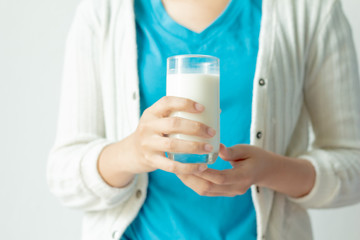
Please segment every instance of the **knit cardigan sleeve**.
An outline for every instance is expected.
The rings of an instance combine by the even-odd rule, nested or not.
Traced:
[[[82,1],[78,8],[67,39],[60,103],[57,134],[55,144],[50,153],[47,170],[47,176],[48,184],[52,193],[59,198],[64,205],[88,211],[107,209],[124,203],[130,197],[136,183],[136,179],[126,187],[120,189],[111,187],[104,182],[97,170],[97,162],[99,155],[104,147],[112,142],[106,139],[105,133],[104,118],[101,88],[99,73],[99,38],[96,34],[96,19],[92,13],[94,10],[89,1]]]
[[[315,184],[311,192],[305,197],[298,199],[290,199],[307,208],[317,208],[338,207],[356,203],[360,201],[360,86],[356,53],[352,37],[351,29],[341,7],[340,1],[335,1],[331,11],[317,32],[309,50],[307,62],[304,91],[305,101],[311,120],[315,138],[311,150],[299,157],[308,160],[314,165],[316,172]]]

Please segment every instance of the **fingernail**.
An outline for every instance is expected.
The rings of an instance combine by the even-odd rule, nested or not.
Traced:
[[[198,168],[199,171],[202,172],[206,170],[207,169],[207,165],[200,165]]]
[[[198,103],[195,104],[195,109],[199,111],[203,111],[204,110],[204,106]]]
[[[211,136],[215,136],[216,132],[213,128],[208,128],[207,131],[208,135]]]
[[[213,150],[213,146],[209,144],[205,144],[204,149],[209,152],[211,152]]]

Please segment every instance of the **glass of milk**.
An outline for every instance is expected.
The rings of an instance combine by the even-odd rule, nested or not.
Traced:
[[[214,163],[218,156],[220,140],[220,129],[219,83],[219,59],[213,56],[199,55],[179,55],[167,58],[167,78],[166,95],[187,98],[199,103],[205,107],[205,110],[201,113],[174,112],[172,116],[184,118],[203,123],[211,127],[216,130],[216,135],[211,138],[203,138],[181,134],[171,134],[169,137],[191,141],[205,142],[209,143],[214,147],[211,153],[202,155],[183,153],[168,153],[168,158],[185,163]]]

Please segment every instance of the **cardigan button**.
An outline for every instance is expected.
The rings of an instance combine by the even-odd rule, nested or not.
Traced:
[[[112,235],[112,239],[120,240],[121,234],[119,231],[114,231]]]
[[[137,93],[134,91],[132,96],[133,100],[136,100],[137,96]]]
[[[261,139],[262,137],[262,132],[260,130],[259,133],[258,131],[256,135],[257,139]]]
[[[260,189],[259,186],[256,186],[256,189],[257,193],[260,193]]]
[[[265,81],[262,77],[259,81],[259,85],[262,86],[266,85],[265,84]]]
[[[142,196],[142,192],[139,188],[136,192],[136,198],[140,199],[139,198]]]

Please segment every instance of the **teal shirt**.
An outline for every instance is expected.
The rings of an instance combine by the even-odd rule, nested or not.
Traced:
[[[142,112],[166,94],[166,59],[171,56],[185,54],[202,54],[215,56],[220,59],[220,106],[222,110],[220,118],[220,140],[227,146],[238,144],[248,144],[250,140],[250,131],[253,81],[257,58],[261,16],[261,0],[232,0],[221,14],[213,23],[200,33],[194,32],[180,25],[169,17],[160,0],[135,0],[135,7],[138,53],[138,63],[140,86],[140,103]],[[148,194],[144,204],[135,219],[126,230],[123,239],[141,239],[145,240],[164,239],[237,239],[256,240],[256,216],[250,190],[243,195],[232,197],[210,197],[200,196],[181,182],[176,175],[159,170],[149,173]],[[231,168],[230,164],[218,158],[215,164],[208,166],[217,169],[226,169]]]

